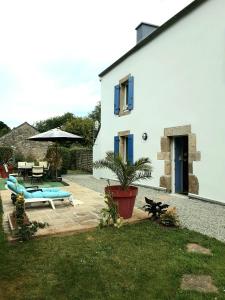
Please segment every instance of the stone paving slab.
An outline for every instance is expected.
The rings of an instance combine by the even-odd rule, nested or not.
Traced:
[[[185,290],[196,291],[204,293],[218,293],[218,289],[217,288],[213,283],[211,276],[207,275],[197,275],[187,274],[183,276],[181,284],[181,289]]]
[[[103,194],[90,189],[73,182],[68,181],[69,186],[62,187],[63,189],[72,193],[75,199],[75,206],[72,206],[68,200],[60,201],[54,201],[56,209],[54,210],[47,204],[33,204],[26,208],[26,213],[31,221],[47,222],[49,225],[47,228],[41,229],[37,232],[36,236],[41,236],[54,235],[77,232],[92,230],[99,224],[99,213],[104,206],[104,198]],[[14,207],[10,198],[11,193],[7,189],[1,192],[4,213],[3,218],[3,225],[7,233],[10,234],[10,230],[8,224],[7,215],[13,211]],[[135,208],[132,219],[126,220],[129,223],[134,223],[147,218],[147,213]]]
[[[195,243],[188,243],[187,246],[187,252],[193,253],[197,253],[207,255],[212,255],[212,254],[211,250],[200,245]]]

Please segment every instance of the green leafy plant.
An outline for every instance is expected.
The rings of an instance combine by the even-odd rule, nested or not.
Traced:
[[[52,175],[53,178],[55,175],[56,170],[59,170],[61,168],[62,164],[62,158],[60,153],[59,150],[58,152],[59,146],[57,150],[55,146],[50,146],[47,151],[45,159],[47,160],[50,166],[50,171]]]
[[[0,121],[0,137],[1,137],[10,132],[11,130],[4,122]]]
[[[112,152],[107,152],[106,154],[106,158],[102,160],[96,161],[93,165],[93,167],[97,169],[100,168],[105,168],[109,169],[114,173],[115,173],[118,179],[123,190],[127,190],[129,186],[133,183],[142,179],[146,179],[151,177],[152,168],[151,161],[147,158],[141,158],[134,162],[134,164],[126,163],[125,163],[120,155],[116,155]]]
[[[18,194],[20,195],[17,195],[15,205],[15,211],[14,216],[15,214],[16,222],[17,226],[22,226],[24,224],[25,216],[26,216],[25,211],[25,205],[24,196],[22,194]]]
[[[28,162],[36,162],[36,159],[32,153],[27,153],[29,154],[25,157],[25,161]]]
[[[60,147],[59,150],[60,155],[62,158],[62,163],[61,168],[60,170],[61,174],[66,174],[68,169],[70,168],[70,164],[71,160],[70,155],[70,150],[68,148],[64,147]]]
[[[163,202],[154,202],[153,200],[146,197],[145,198],[146,205],[143,206],[144,210],[147,211],[150,216],[150,218],[157,219],[159,219],[162,214],[164,214],[169,206],[170,205],[164,204],[161,203]]]
[[[117,203],[112,200],[112,196],[110,194],[106,194],[105,197],[105,203],[107,207],[103,208],[100,213],[101,216],[99,226],[100,228],[108,226],[113,226],[119,228],[123,225],[123,222],[121,217],[119,217]]]
[[[17,234],[20,238],[23,241],[27,241],[31,239],[38,230],[40,228],[45,228],[49,224],[35,221],[29,221],[26,215],[25,210],[25,203],[23,194],[19,194],[16,199],[14,215],[16,221],[17,229]]]
[[[171,207],[167,209],[160,217],[160,222],[165,226],[176,227],[180,225],[178,216],[176,210],[176,208],[175,207]]]
[[[66,174],[70,166],[70,161],[71,161],[70,157],[71,157],[69,148],[58,146],[56,151],[56,146],[50,146],[47,151],[45,159],[47,160],[50,165],[51,172],[53,177],[55,176],[55,172],[57,168],[59,174]]]
[[[13,149],[11,147],[7,147],[3,146],[4,147],[0,147],[0,164],[3,164],[8,163],[9,160],[12,159],[13,153]]]
[[[49,226],[48,223],[45,222],[45,223],[34,221],[27,223],[22,225],[18,227],[18,234],[22,241],[27,241],[31,239],[35,234],[38,230],[40,228],[42,229],[48,226]]]
[[[18,235],[22,241],[27,241],[31,239],[38,230],[38,225],[33,223],[33,222],[28,223],[30,224],[22,224],[22,225],[18,227]]]
[[[70,155],[70,169],[77,169],[89,172],[92,172],[92,161],[93,163],[92,156],[92,149],[85,147],[78,146],[74,146],[69,149]]]

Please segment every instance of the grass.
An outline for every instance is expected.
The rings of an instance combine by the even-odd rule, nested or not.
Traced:
[[[149,299],[153,300],[168,299],[205,299],[225,299],[225,271],[224,267],[225,255],[225,244],[216,240],[191,231],[178,229],[166,229],[148,221],[133,225],[128,225],[118,229],[109,228],[76,235],[61,237],[52,237],[33,240],[29,242],[10,244],[6,242],[1,228],[0,233],[0,299],[86,299],[98,300],[105,299]],[[195,292],[184,292],[179,289],[182,274],[202,274],[211,275],[215,284],[219,289],[219,295],[206,295]],[[196,254],[190,254],[185,251],[187,242],[196,242],[211,249],[213,253],[212,257]]]
[[[28,186],[37,185],[41,187],[64,187],[64,184],[61,182],[46,181],[42,182],[34,182],[32,185],[30,181],[23,181],[22,179],[18,179],[19,183],[25,186]],[[4,179],[0,178],[0,190],[5,190],[5,185],[6,179]]]

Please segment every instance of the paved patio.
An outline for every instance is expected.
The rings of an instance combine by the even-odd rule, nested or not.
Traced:
[[[31,221],[47,222],[49,226],[48,228],[38,230],[37,236],[63,234],[90,230],[95,228],[99,223],[99,212],[104,206],[104,198],[103,194],[76,183],[67,180],[68,186],[63,187],[63,190],[71,192],[76,200],[75,201],[76,205],[72,206],[68,200],[61,201],[54,201],[56,209],[54,210],[50,207],[48,203],[44,204],[32,204],[26,208],[27,215]],[[9,228],[7,215],[13,211],[14,207],[11,201],[10,196],[11,192],[7,191],[1,191],[1,195],[3,204],[4,215],[3,222],[4,230],[9,234]],[[136,208],[135,207],[133,217],[128,222],[136,222],[146,218],[148,214]]]

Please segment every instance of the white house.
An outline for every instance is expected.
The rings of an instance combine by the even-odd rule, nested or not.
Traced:
[[[100,74],[101,84],[102,118],[101,128],[94,147],[94,161],[104,157],[107,151],[119,151],[125,160],[131,161],[143,157],[149,157],[153,165],[152,179],[144,182],[145,185],[165,189],[169,192],[180,193],[195,195],[200,198],[214,200],[225,203],[225,59],[225,0],[196,0],[160,27],[145,23],[141,23],[137,28],[137,44],[129,51]],[[113,178],[112,174],[103,170],[94,170],[94,177]]]

